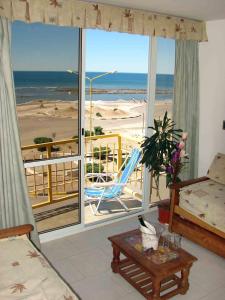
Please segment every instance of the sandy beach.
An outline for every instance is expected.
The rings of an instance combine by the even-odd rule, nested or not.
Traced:
[[[69,101],[44,101],[38,100],[28,102],[28,103],[17,105],[17,111],[19,122],[21,145],[24,146],[34,144],[33,139],[39,136],[51,137],[54,141],[61,140],[70,139],[74,136],[78,136],[78,115],[79,111],[77,102]],[[133,101],[118,100],[116,101],[93,101],[93,126],[101,126],[106,134],[109,133],[118,133],[135,137],[136,136],[143,136],[143,129],[145,125],[146,111],[146,102],[137,100]],[[155,106],[155,117],[158,118],[163,116],[166,110],[171,114],[172,101],[168,100],[166,101],[156,101]],[[86,101],[85,108],[85,117],[86,129],[89,129],[90,106],[90,102]]]

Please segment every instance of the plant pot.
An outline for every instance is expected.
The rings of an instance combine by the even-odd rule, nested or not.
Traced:
[[[169,223],[170,213],[170,201],[171,200],[167,199],[165,200],[164,200],[162,204],[159,204],[158,209],[158,218],[159,222],[163,224],[167,224]]]

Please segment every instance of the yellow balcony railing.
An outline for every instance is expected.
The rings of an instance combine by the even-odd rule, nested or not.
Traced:
[[[79,185],[79,163],[72,161],[59,163],[37,167],[26,168],[25,172],[29,194],[32,201],[32,207],[37,208],[78,197]],[[95,136],[85,137],[85,173],[115,173],[119,171],[124,161],[134,147],[140,147],[141,140],[123,136],[119,134],[108,134]],[[78,155],[78,139],[74,138],[46,143],[29,145],[22,147],[22,152],[24,161],[36,161],[45,158],[49,159],[74,155]],[[134,172],[129,180],[128,189],[141,194],[143,179],[142,167],[138,167]],[[55,151],[56,145],[61,147]],[[42,152],[37,150],[42,148]],[[95,180],[94,176],[91,181]]]

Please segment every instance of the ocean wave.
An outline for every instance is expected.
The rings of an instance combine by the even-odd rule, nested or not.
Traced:
[[[111,89],[93,88],[92,91],[93,94],[145,94],[147,93],[147,89],[140,88],[123,88]],[[41,90],[52,90],[58,92],[66,92],[64,93],[73,92],[77,92],[79,88],[75,87],[58,87],[56,86],[52,87],[48,86],[44,86],[38,87],[31,86],[29,87],[16,87],[16,90],[36,90],[40,91]],[[160,87],[161,88],[156,88],[156,93],[159,94],[167,94],[173,93],[173,89],[172,88],[168,88]],[[89,92],[89,88],[86,88],[86,92]]]
[[[15,87],[16,90],[26,89],[30,90],[28,89],[39,89],[37,90],[42,89],[57,89],[61,87],[55,86],[51,87],[53,86],[18,86],[20,87]]]

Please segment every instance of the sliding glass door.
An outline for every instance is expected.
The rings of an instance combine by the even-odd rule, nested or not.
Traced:
[[[111,194],[111,199],[103,199],[98,207],[98,211],[96,212],[97,201],[86,202],[85,209],[85,224],[90,224],[97,223],[124,216],[142,211],[144,206],[143,197],[143,166],[137,161],[131,169],[129,162],[135,160],[132,154],[134,149],[141,151],[141,145],[144,139],[146,124],[146,112],[149,101],[147,93],[148,78],[149,50],[151,43],[151,38],[147,36],[131,35],[131,34],[88,29],[86,32],[86,45],[85,49],[86,63],[85,69],[86,73],[85,116],[85,171],[86,175],[85,186],[88,190],[93,187],[96,181],[107,181],[108,184],[122,181],[124,188],[116,195]],[[130,176],[125,177],[126,171]]]
[[[173,81],[174,49],[173,44],[158,38],[99,31],[40,24],[26,24],[22,22],[13,22],[12,51],[18,119],[24,168],[30,198],[38,230],[42,233],[77,224],[84,226],[124,216],[128,213],[136,213],[148,209],[150,204],[168,196],[168,192],[165,188],[163,173],[160,180],[162,186],[158,192],[155,188],[154,178],[150,179],[150,174],[140,163],[136,163],[118,199],[102,202],[97,214],[93,214],[91,207],[82,195],[82,187],[90,188],[98,180],[99,174],[103,173],[104,180],[117,182],[128,164],[134,147],[140,150],[144,137],[153,134],[149,128],[153,123],[154,117],[161,119],[166,109],[171,113]],[[85,42],[81,35],[87,33]],[[98,203],[93,200],[93,208]],[[125,210],[121,202],[129,209]],[[87,61],[84,67],[84,56]]]
[[[155,65],[154,75],[155,73],[155,86],[153,98],[153,105],[152,110],[154,113],[152,117],[160,122],[163,118],[166,112],[167,112],[169,118],[173,118],[172,113],[173,98],[174,86],[174,79],[175,57],[175,41],[171,39],[166,38],[155,37],[155,55],[154,59]],[[156,182],[155,178],[151,178],[151,205],[156,205],[160,201],[164,200],[169,199],[170,195],[170,191],[166,184],[166,176],[165,172],[161,172],[158,188]]]
[[[71,225],[81,223],[81,175],[82,171],[81,158],[81,51],[81,29],[40,24],[27,24],[20,22],[14,22],[12,37],[12,52],[18,119],[21,143],[21,148],[30,199],[39,232],[44,232]]]

